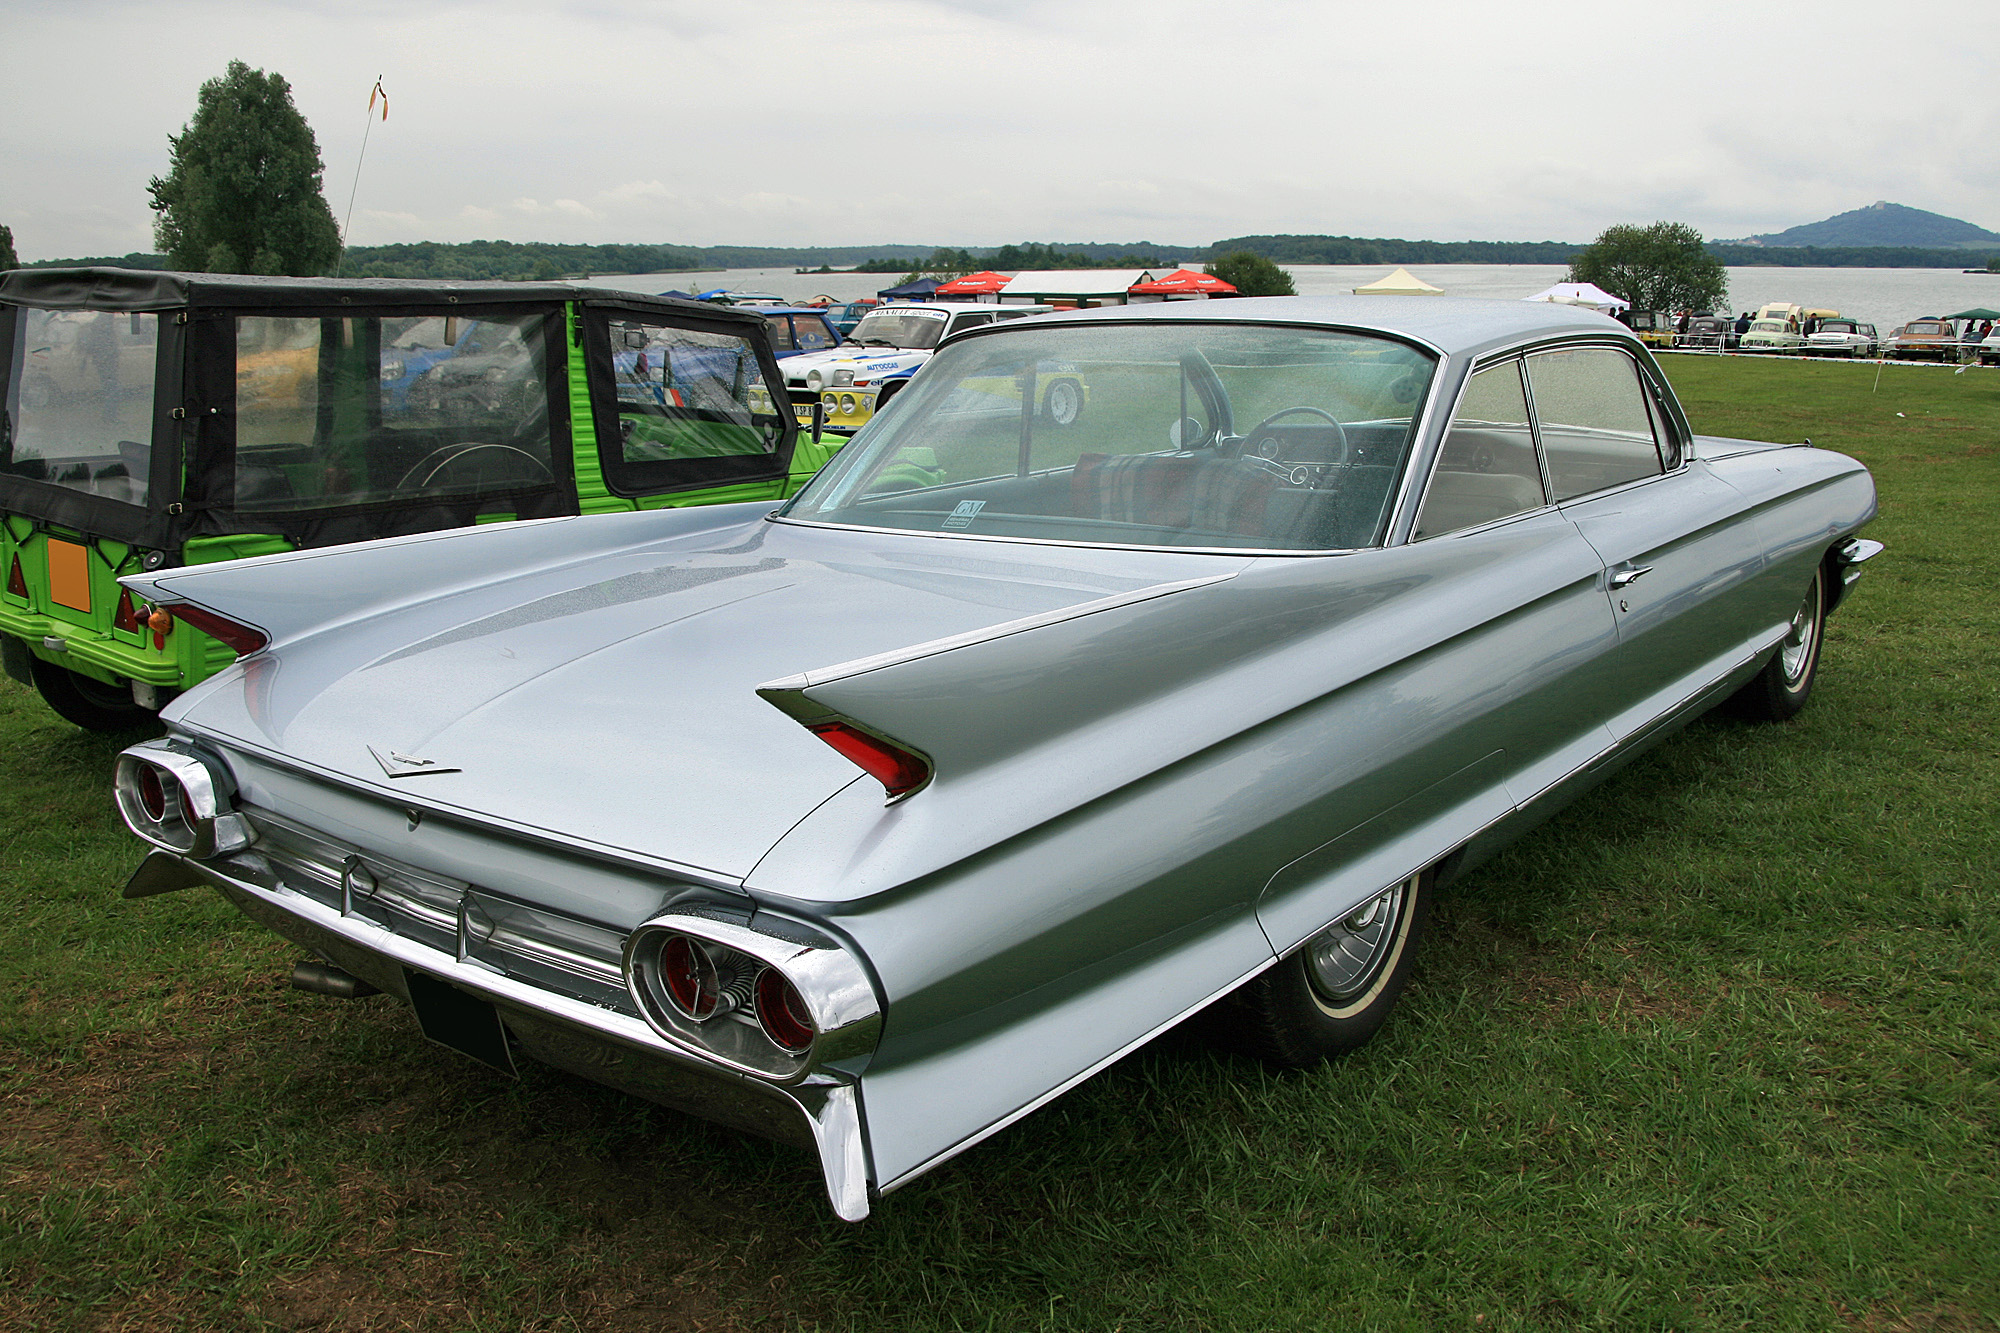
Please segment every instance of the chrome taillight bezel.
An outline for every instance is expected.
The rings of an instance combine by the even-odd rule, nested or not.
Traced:
[[[162,738],[139,743],[118,754],[114,771],[114,798],[122,820],[136,836],[158,848],[197,860],[242,850],[256,838],[252,825],[232,807],[236,792],[233,778],[222,761],[184,742]],[[148,776],[159,783],[163,799],[158,817],[148,810],[144,783]]]
[[[671,910],[644,922],[628,937],[623,964],[627,987],[642,1017],[666,1040],[737,1071],[783,1083],[796,1082],[829,1065],[866,1056],[874,1047],[880,1031],[880,1007],[873,985],[857,960],[843,948],[780,938],[733,923]],[[753,1003],[718,1006],[699,1020],[675,1000],[663,974],[662,954],[676,937],[685,937],[706,950],[721,974],[739,974],[749,966],[749,990],[753,993],[766,970],[778,974],[804,1003],[812,1030],[810,1042],[799,1048],[785,1046],[766,1031]]]

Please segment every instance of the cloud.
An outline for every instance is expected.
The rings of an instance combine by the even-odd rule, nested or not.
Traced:
[[[1886,198],[2000,227],[2000,100],[1985,95],[2000,5],[1938,0],[1919,23],[1886,22],[1873,0],[1820,0],[1806,24],[1792,8],[1685,0],[1667,9],[1554,0],[1409,0],[1390,8],[1335,0],[1239,0],[1225,11],[1186,0],[878,0],[721,6],[702,0],[574,0],[351,4],[77,0],[65,7],[10,6],[9,51],[22,53],[0,94],[0,148],[17,189],[0,207],[27,256],[118,252],[150,244],[145,180],[165,170],[166,140],[193,112],[196,86],[235,58],[284,73],[320,139],[330,190],[343,203],[358,174],[354,241],[517,239],[802,245],[900,242],[983,246],[1028,239],[1195,243],[1244,233],[1301,232],[1465,239],[1587,239],[1609,223],[1675,218],[1719,236],[1771,230]],[[379,73],[393,100],[388,123],[365,120],[368,91]],[[93,52],[87,109],[65,52]]]

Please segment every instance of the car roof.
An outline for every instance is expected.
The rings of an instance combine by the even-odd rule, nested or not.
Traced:
[[[559,282],[459,281],[414,279],[350,279],[252,276],[100,267],[61,268],[16,269],[0,273],[0,304],[76,310],[159,311],[194,306],[250,308],[314,308],[359,303],[371,308],[462,306],[527,306],[573,302],[608,305],[637,310],[694,313],[711,320],[746,323],[757,319],[756,308],[739,308]]]
[[[1007,329],[1062,323],[1192,322],[1334,326],[1382,333],[1426,344],[1450,355],[1472,356],[1511,343],[1569,334],[1610,336],[1636,343],[1628,328],[1609,316],[1558,303],[1436,296],[1303,296],[1174,301],[1056,312],[1027,320],[1007,321]]]

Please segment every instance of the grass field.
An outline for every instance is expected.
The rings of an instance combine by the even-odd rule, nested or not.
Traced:
[[[1816,697],[1800,720],[1778,728],[1704,719],[1443,897],[1414,983],[1382,1038],[1351,1060],[1304,1074],[1275,1074],[1172,1034],[884,1202],[865,1226],[833,1221],[810,1161],[544,1069],[508,1084],[426,1043],[402,1008],[381,998],[342,1004],[285,989],[293,951],[204,895],[121,902],[117,890],[138,856],[106,798],[108,761],[124,741],[77,732],[9,681],[0,688],[0,1329],[1408,1329],[1967,1330],[2000,1328],[2000,819],[2000,373],[1844,366],[1674,357],[1667,364],[1699,431],[1822,443],[1865,459],[1882,487],[1881,556],[1832,624]]]

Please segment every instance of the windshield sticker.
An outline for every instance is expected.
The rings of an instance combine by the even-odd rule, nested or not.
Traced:
[[[943,528],[947,530],[960,530],[968,527],[984,506],[986,502],[982,500],[967,500],[959,503],[943,523]]]

